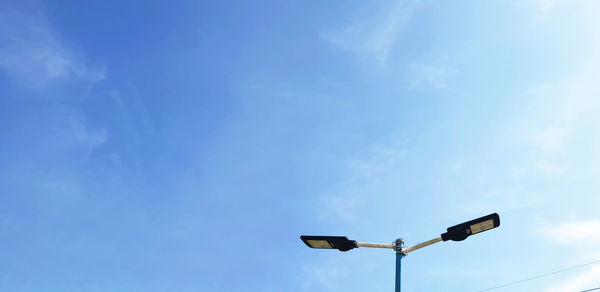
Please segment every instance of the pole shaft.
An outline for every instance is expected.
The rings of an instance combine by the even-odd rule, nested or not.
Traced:
[[[396,266],[395,285],[395,292],[401,292],[401,261],[403,256],[402,253],[397,253],[396,256]]]
[[[395,292],[401,292],[401,261],[405,253],[404,246],[404,241],[401,239],[397,239],[394,243],[396,254],[396,263],[395,284]]]

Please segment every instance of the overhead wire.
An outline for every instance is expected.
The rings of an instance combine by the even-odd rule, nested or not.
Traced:
[[[532,277],[515,281],[485,289],[476,291],[479,292],[488,291],[497,289],[509,286],[514,285],[533,280],[541,278],[560,273],[590,265],[597,263],[600,263],[600,260],[595,260],[597,261],[594,261],[575,266],[570,267],[563,269],[547,273]],[[590,290],[586,290],[580,292],[597,290],[600,289],[600,287]]]

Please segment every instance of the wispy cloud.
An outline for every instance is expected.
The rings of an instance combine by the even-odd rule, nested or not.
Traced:
[[[576,132],[583,126],[599,122],[594,118],[600,106],[600,102],[597,98],[600,88],[598,81],[598,70],[594,67],[590,67],[575,75],[566,77],[551,84],[544,84],[528,91],[527,95],[534,100],[540,101],[546,108],[539,109],[541,115],[530,119],[531,124],[538,124],[531,138],[537,152],[547,157],[570,150],[570,142],[582,134],[593,136],[594,132]],[[598,58],[588,58],[586,61],[596,65]]]
[[[526,168],[531,170],[533,175],[537,174],[548,175],[566,175],[576,170],[582,170],[582,165],[576,165],[581,160],[576,157],[587,155],[587,161],[591,161],[596,159],[592,152],[600,140],[599,132],[594,130],[600,126],[600,122],[597,118],[597,114],[600,109],[600,101],[597,97],[600,93],[600,72],[597,65],[600,60],[600,56],[594,49],[600,42],[592,38],[586,46],[590,48],[590,53],[581,58],[581,69],[550,82],[545,82],[529,90],[523,98],[530,101],[533,106],[527,112],[528,116],[521,119],[516,119],[517,123],[509,130],[513,132],[510,142],[525,143],[530,149],[529,155],[530,165]],[[568,152],[570,159],[564,159]]]
[[[55,82],[64,81],[74,81],[83,82],[90,85],[102,80],[105,76],[104,69],[89,66],[61,41],[58,35],[53,31],[48,23],[42,16],[25,14],[15,9],[0,10],[0,69],[26,87],[34,89],[41,89]]]
[[[5,133],[10,140],[14,140],[13,147],[22,147],[14,157],[7,157],[4,167],[10,175],[9,181],[13,187],[17,186],[35,193],[38,188],[51,193],[74,194],[78,192],[82,175],[81,168],[108,139],[108,132],[104,126],[97,123],[91,126],[90,120],[78,103],[70,102],[87,97],[90,89],[98,82],[105,78],[105,71],[102,66],[92,66],[65,41],[41,12],[32,13],[10,8],[0,8],[0,77],[4,85],[14,85],[18,94],[0,97],[16,99],[26,96],[40,96],[49,101],[44,107],[33,107],[21,110],[19,118],[14,120]]]
[[[332,218],[351,220],[355,218],[355,214],[359,213],[366,205],[369,200],[372,196],[373,189],[378,179],[388,173],[399,164],[406,155],[406,150],[393,147],[386,147],[379,145],[373,147],[366,156],[348,160],[345,172],[349,174],[340,183],[318,196],[317,213],[319,219],[325,221]]]
[[[307,261],[301,266],[300,281],[302,284],[302,291],[333,291],[348,290],[343,288],[358,284],[362,286],[354,286],[355,290],[366,291],[360,280],[359,282],[353,275],[361,274],[376,273],[380,271],[380,267],[373,263],[373,255],[356,253],[351,257],[339,257],[341,256],[322,258],[323,254]],[[383,291],[381,285],[376,283],[379,279],[372,277],[372,281],[368,286],[371,291]],[[387,287],[387,282],[382,285]]]
[[[414,62],[410,67],[410,77],[408,83],[409,88],[414,89],[425,87],[434,88],[439,89],[447,87],[447,79],[454,75],[456,71],[446,66],[440,65],[436,65]]]
[[[559,166],[551,163],[543,162],[537,162],[535,166],[538,171],[548,174],[557,175],[563,174],[567,173],[568,170],[564,167]]]
[[[554,243],[565,245],[593,245],[597,246],[600,245],[600,220],[586,220],[584,221],[572,221],[550,226],[542,227],[539,231]]]
[[[597,97],[600,93],[599,71],[600,54],[597,49],[600,44],[600,34],[597,29],[600,24],[600,20],[594,12],[600,8],[600,1],[578,0],[573,1],[557,0],[536,0],[537,7],[546,12],[553,11],[542,18],[549,24],[555,16],[564,19],[572,18],[572,21],[577,21],[577,35],[581,35],[581,42],[569,45],[578,47],[579,52],[575,53],[577,62],[571,71],[566,72],[556,79],[539,84],[529,91],[525,98],[531,98],[537,105],[537,115],[531,116],[527,123],[535,126],[535,130],[523,135],[529,136],[540,159],[550,159],[555,156],[573,151],[573,146],[580,146],[582,140],[592,141],[596,139],[597,131],[580,131],[593,125],[598,127],[597,113],[600,109],[600,101]]]
[[[492,188],[484,192],[479,196],[470,200],[467,202],[463,202],[461,208],[468,213],[473,214],[481,213],[481,210],[488,210],[491,212],[495,210],[509,211],[510,210],[516,210],[528,207],[534,205],[540,201],[540,196],[527,194],[522,188],[516,185],[516,186]]]
[[[546,12],[556,7],[561,5],[562,4],[570,2],[566,0],[537,0],[537,3],[542,11]]]
[[[308,290],[314,286],[324,287],[326,290],[331,291],[339,290],[340,284],[345,279],[349,276],[348,269],[342,269],[338,266],[329,265],[327,266],[312,266],[304,266],[303,270],[304,274],[302,283],[303,283],[305,288]]]
[[[586,271],[561,282],[555,283],[543,291],[547,292],[552,292],[575,291],[582,291],[588,289],[600,287],[600,264],[594,266]]]
[[[334,218],[350,220],[356,217],[352,214],[355,214],[357,210],[365,206],[364,197],[354,192],[348,192],[347,189],[344,193],[338,194],[324,194],[319,197],[319,201],[317,205],[317,212],[319,220],[324,221]]]
[[[536,141],[540,149],[545,152],[556,152],[562,150],[566,141],[570,134],[570,130],[564,126],[550,126],[542,130],[536,137]]]
[[[59,141],[66,141],[72,147],[81,147],[85,148],[85,158],[89,157],[89,156],[95,148],[105,143],[107,138],[107,133],[105,129],[92,130],[87,127],[85,122],[81,117],[71,116],[66,121],[66,123],[55,129],[56,136],[55,138]]]
[[[544,12],[546,13],[550,11],[564,6],[571,5],[579,5],[583,4],[592,5],[596,5],[598,1],[590,0],[537,0],[538,7]]]
[[[412,15],[415,4],[419,1],[398,1],[395,3],[387,3],[377,9],[370,8],[370,13],[359,21],[350,24],[340,29],[326,32],[322,34],[323,38],[344,50],[352,51],[358,54],[363,58],[373,58],[381,64],[385,62],[398,36]]]

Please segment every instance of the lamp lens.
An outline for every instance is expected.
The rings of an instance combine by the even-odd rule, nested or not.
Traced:
[[[471,234],[475,234],[481,232],[494,228],[494,221],[493,219],[489,219],[480,223],[474,224],[470,226]]]
[[[321,248],[328,249],[332,249],[333,247],[328,241],[324,240],[306,240],[306,241],[310,247],[315,248]]]

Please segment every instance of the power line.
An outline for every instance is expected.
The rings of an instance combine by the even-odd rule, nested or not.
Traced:
[[[587,289],[589,290],[583,290],[579,292],[585,292],[597,290],[600,290],[600,287],[596,287],[598,288]]]
[[[600,263],[600,260],[595,260],[597,261],[590,262],[583,264],[575,266],[570,267],[563,269],[548,273],[532,277],[516,281],[485,289],[476,291],[479,292],[488,291],[497,289],[529,281],[556,274],[575,269],[585,266],[597,263]],[[586,290],[580,292],[597,290],[600,289],[600,287],[590,290]]]

